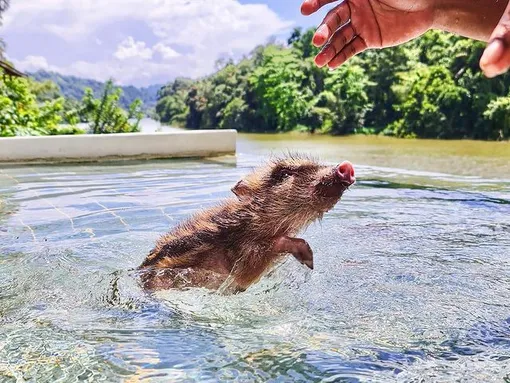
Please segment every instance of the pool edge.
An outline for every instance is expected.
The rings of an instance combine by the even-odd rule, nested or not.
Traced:
[[[88,134],[84,135],[34,136],[0,138],[0,165],[6,165],[34,163],[103,162],[125,160],[145,160],[183,158],[204,158],[236,155],[237,137],[237,130],[190,130],[180,132],[148,133],[130,133],[99,135]]]

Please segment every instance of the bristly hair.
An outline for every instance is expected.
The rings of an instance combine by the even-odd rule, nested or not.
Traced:
[[[307,161],[316,163],[320,165],[320,158],[316,156],[302,152],[295,151],[291,151],[289,148],[287,151],[280,154],[276,154],[272,150],[268,156],[268,158],[262,159],[258,165],[254,165],[249,167],[249,174],[252,174],[265,167],[266,166],[274,166],[288,161],[295,162]]]
[[[287,161],[296,162],[305,161],[317,163],[321,162],[318,157],[311,154],[297,151],[292,151],[288,148],[287,152],[280,155],[271,154],[269,160],[270,164],[276,164]]]

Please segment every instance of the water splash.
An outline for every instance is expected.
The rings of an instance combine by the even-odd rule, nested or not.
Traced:
[[[262,159],[260,155],[242,153],[236,162],[169,161],[91,166],[5,168],[0,175],[0,367],[0,380],[74,381],[80,379],[95,381],[195,381],[382,381],[449,380],[463,375],[467,380],[500,381],[508,377],[510,303],[507,298],[510,284],[510,184],[506,181],[358,165],[358,183],[320,224],[312,225],[303,235],[315,250],[315,269],[312,273],[291,258],[243,294],[229,296],[199,289],[148,294],[141,289],[134,270],[152,247],[157,237],[196,209],[210,206],[229,193],[232,185]]]

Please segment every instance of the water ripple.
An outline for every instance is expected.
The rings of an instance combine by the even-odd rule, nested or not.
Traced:
[[[509,378],[510,340],[510,181],[365,166],[358,166],[358,183],[320,223],[312,225],[303,235],[313,247],[317,263],[313,273],[290,258],[245,294],[227,297],[198,289],[184,292],[163,292],[152,296],[142,291],[132,270],[139,264],[159,236],[190,213],[213,204],[230,193],[231,186],[262,159],[254,154],[241,153],[236,164],[231,161],[160,161],[118,164],[3,168],[0,173],[0,381],[142,381],[238,381],[369,382],[451,380],[463,376],[466,381],[502,381]]]

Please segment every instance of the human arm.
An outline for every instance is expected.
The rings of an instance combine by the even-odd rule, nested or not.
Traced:
[[[492,32],[501,31],[494,36],[505,36],[503,40],[496,40],[496,53],[503,51],[501,45],[510,52],[510,33],[505,32],[510,29],[510,16],[505,24],[501,24],[494,30],[506,8],[509,0],[344,0],[330,11],[315,33],[313,43],[322,49],[315,59],[316,64],[321,67],[326,65],[333,69],[341,65],[353,56],[367,49],[395,46],[416,38],[430,29],[437,29],[488,42]],[[304,0],[301,10],[304,15],[310,15],[326,5],[338,2],[335,0]],[[505,53],[508,62],[510,67],[510,53]],[[505,33],[509,35],[507,45]]]

